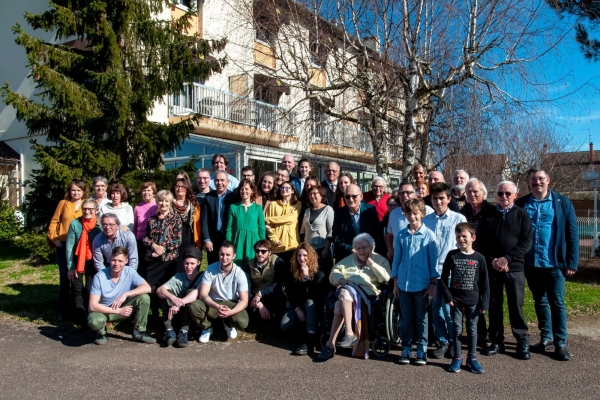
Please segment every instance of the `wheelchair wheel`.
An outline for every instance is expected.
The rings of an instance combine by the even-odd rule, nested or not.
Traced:
[[[322,333],[319,338],[319,343],[321,347],[321,348],[325,347],[329,339],[330,334],[328,333]]]
[[[394,297],[391,293],[386,300],[386,310],[385,327],[387,336],[390,340],[392,345],[396,345],[400,344],[401,339],[400,330],[400,323],[401,313],[399,304],[399,300]]]
[[[382,358],[388,355],[391,349],[391,343],[387,338],[383,336],[379,336],[372,342],[371,349],[374,355],[379,358]]]

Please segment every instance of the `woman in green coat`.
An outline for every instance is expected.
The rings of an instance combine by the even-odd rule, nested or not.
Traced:
[[[246,271],[248,262],[255,257],[254,244],[258,241],[265,238],[265,224],[263,211],[262,207],[254,202],[256,198],[256,188],[250,180],[243,179],[238,188],[238,194],[242,201],[230,206],[228,221],[226,232],[226,240],[230,241],[235,244],[236,254],[234,262]]]

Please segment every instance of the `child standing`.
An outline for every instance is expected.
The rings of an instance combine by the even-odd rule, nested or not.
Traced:
[[[412,199],[406,202],[403,208],[406,218],[409,223],[408,227],[399,232],[395,239],[393,267],[391,276],[394,280],[394,296],[400,300],[401,315],[401,332],[402,350],[399,361],[400,364],[409,364],[411,355],[411,347],[414,332],[417,346],[415,365],[425,365],[427,361],[426,353],[428,320],[426,309],[428,301],[435,298],[436,288],[436,282],[439,275],[436,268],[438,253],[434,234],[421,221],[425,214],[425,206],[422,200]]]
[[[477,331],[477,322],[480,314],[484,314],[489,304],[489,286],[486,262],[483,255],[473,250],[473,243],[476,239],[474,227],[466,222],[457,224],[455,231],[458,249],[449,251],[444,263],[441,280],[442,292],[445,302],[450,305],[454,332],[454,357],[449,368],[449,372],[459,372],[462,364],[462,350],[460,338],[463,325],[463,315],[466,320],[468,347],[467,365],[473,373],[480,374],[484,372],[476,357]],[[450,277],[450,286],[445,286]]]

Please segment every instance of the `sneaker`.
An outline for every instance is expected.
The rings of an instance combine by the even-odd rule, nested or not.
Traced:
[[[406,365],[410,363],[411,353],[409,350],[402,350],[402,351],[399,358],[399,364],[404,365]]]
[[[108,337],[104,334],[102,334],[98,333],[96,338],[94,342],[94,344],[99,345],[103,345],[107,343],[108,339]]]
[[[208,328],[210,329],[203,330],[199,338],[198,337],[198,342],[203,343],[208,343],[211,335],[212,335],[213,331],[212,327]]]
[[[425,352],[421,351],[416,351],[415,365],[420,366],[426,365],[427,361],[427,356]]]
[[[172,329],[167,329],[163,338],[163,340],[165,343],[167,347],[169,347],[173,345],[176,340],[176,336],[174,330]]]
[[[236,339],[237,335],[237,330],[233,327],[231,327],[225,326],[226,331],[228,339]]]
[[[345,334],[341,341],[337,345],[341,348],[351,348],[358,343],[359,340],[354,333],[351,335]]]
[[[320,353],[317,357],[318,362],[319,361],[325,361],[330,359],[334,357],[335,351],[335,349],[333,349],[327,345],[325,345],[322,349]]]
[[[440,343],[437,347],[433,352],[432,357],[436,359],[442,359],[448,350],[449,348],[448,342],[440,342]]]
[[[183,348],[188,346],[189,341],[188,340],[188,332],[185,330],[180,330],[180,331],[177,336],[177,345],[179,348]]]
[[[294,350],[293,354],[296,355],[306,355],[308,352],[308,346],[304,343]]]
[[[476,357],[468,357],[467,360],[466,364],[470,369],[472,373],[477,374],[483,374],[484,370],[480,363],[478,361]]]
[[[453,359],[448,369],[449,372],[457,373],[460,372],[462,363],[462,358],[458,357],[457,357]]]
[[[148,344],[152,344],[156,343],[156,339],[153,338],[146,333],[148,332],[142,332],[134,331],[132,338],[135,342],[138,342]]]

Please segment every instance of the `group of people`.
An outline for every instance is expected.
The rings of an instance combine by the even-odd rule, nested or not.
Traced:
[[[255,176],[252,167],[242,167],[240,180],[227,172],[228,159],[220,153],[212,158],[213,170],[201,169],[196,172],[196,191],[187,173],[178,171],[170,190],[159,190],[149,181],[140,188],[143,201],[133,208],[126,202],[128,193],[121,184],[109,185],[105,177],[94,177],[92,197],[86,183],[78,179],[71,182],[50,223],[47,240],[56,247],[60,276],[58,316],[64,319],[72,290],[78,331],[88,326],[97,332],[96,344],[107,343],[106,323],[135,316],[133,340],[148,343],[156,342],[146,331],[149,310],[156,320],[161,309],[165,344],[187,347],[189,330],[199,329],[198,342],[208,343],[216,321],[222,320],[228,338],[234,338],[251,323],[262,324],[276,320],[283,332],[302,332],[295,355],[314,353],[327,295],[336,291],[329,339],[316,358],[322,361],[332,358],[338,348],[356,348],[362,339],[361,306],[373,303],[388,286],[400,303],[401,347],[399,364],[425,365],[428,345],[435,342],[432,358],[451,357],[450,372],[461,371],[463,318],[467,328],[467,366],[474,373],[484,372],[475,352],[478,341],[485,356],[504,352],[503,298],[505,289],[511,328],[517,343],[516,358],[529,359],[532,352],[553,351],[558,361],[571,358],[566,346],[565,278],[576,272],[579,254],[578,234],[573,206],[567,198],[549,189],[550,178],[543,169],[529,171],[530,194],[519,198],[515,183],[504,181],[497,184],[496,205],[489,204],[485,184],[462,169],[454,172],[450,186],[439,171],[427,172],[422,165],[414,166],[412,176],[389,194],[385,178],[374,177],[369,191],[363,193],[351,174],[342,172],[336,161],[326,164],[326,179],[320,182],[312,173],[311,161],[286,155],[277,171]],[[526,279],[533,295],[542,341],[530,347],[528,327],[522,312]],[[209,266],[200,273],[204,249]],[[484,314],[489,310],[489,327]]]

